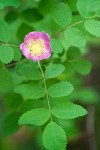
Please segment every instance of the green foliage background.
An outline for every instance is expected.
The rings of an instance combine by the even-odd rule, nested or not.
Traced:
[[[7,150],[12,141],[17,145],[12,150],[30,150],[34,148],[34,150],[38,149],[43,150],[47,149],[50,150],[63,150],[67,149],[67,145],[66,145],[71,138],[76,138],[80,131],[78,125],[83,120],[78,118],[79,119],[71,120],[78,117],[83,116],[88,112],[81,105],[85,107],[98,104],[98,94],[94,88],[89,86],[85,87],[84,82],[83,75],[87,75],[91,72],[92,66],[91,61],[85,57],[88,55],[89,45],[92,41],[100,41],[100,0],[29,0],[0,0],[0,100],[0,123],[1,141],[0,139],[1,150]],[[41,68],[39,68],[38,63],[31,60],[28,60],[22,56],[19,46],[23,41],[26,34],[32,31],[44,31],[50,34],[51,41],[52,55],[49,59],[41,61],[41,66],[45,75],[41,74]],[[16,137],[17,136],[21,138],[21,133],[25,134],[24,140],[28,142],[28,148],[23,145],[12,140],[12,136]],[[43,78],[46,79],[47,91],[44,89]],[[49,102],[49,106],[46,95],[48,91]],[[9,139],[5,139],[9,136]]]

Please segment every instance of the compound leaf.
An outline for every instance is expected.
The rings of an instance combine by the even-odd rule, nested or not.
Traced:
[[[39,126],[45,124],[43,123],[47,123],[46,122],[50,117],[51,114],[50,114],[49,110],[42,108],[35,108],[37,109],[33,109],[29,111],[28,111],[21,116],[19,120],[19,124],[21,125],[26,124],[30,124]]]
[[[13,80],[11,75],[9,71],[5,68],[1,68],[0,71],[0,92],[3,93],[10,91],[12,91],[14,86]]]
[[[96,11],[97,13],[99,9],[100,11],[100,0],[78,0],[77,3],[77,8],[81,16],[84,18],[90,17],[96,14]]]
[[[67,141],[65,133],[63,129],[63,127],[62,129],[59,125],[52,121],[52,122],[49,123],[46,127],[43,134],[43,143],[45,147],[46,148],[50,150],[65,150]]]
[[[26,99],[37,99],[43,97],[45,94],[45,90],[43,89],[44,88],[39,85],[31,84],[23,84],[18,86],[17,86],[15,90],[15,92],[20,94]]]
[[[63,50],[63,48],[59,41],[56,39],[51,38],[51,47],[54,54],[57,54],[62,52]]]
[[[66,4],[62,3],[59,3],[55,8],[55,10],[53,12],[53,16],[52,16],[56,23],[58,23],[58,25],[62,26],[60,27],[65,27],[69,25],[71,22],[72,16],[70,7]]]
[[[92,20],[86,20],[84,23],[85,29],[90,33],[93,35],[97,36],[95,37],[100,37],[100,21],[95,20],[91,19]]]
[[[86,44],[86,40],[84,34],[79,30],[75,28],[71,27],[67,29],[64,31],[64,33],[66,42],[68,42],[70,46],[81,47],[85,46]]]
[[[8,64],[9,63],[13,60],[14,56],[14,52],[12,47],[4,45],[1,45],[0,48],[0,59],[3,63]]]
[[[19,75],[23,76],[28,80],[38,80],[42,78],[42,76],[40,72],[33,62],[29,61],[27,61],[23,62],[25,61],[18,63],[16,66],[16,71]]]
[[[60,97],[69,95],[73,90],[73,88],[72,84],[66,81],[62,81],[60,82],[55,84],[50,87],[49,86],[48,92],[51,97]]]
[[[80,116],[84,116],[87,112],[84,108],[78,105],[74,104],[70,102],[64,102],[66,103],[59,104],[52,109],[52,110],[53,116],[54,114],[57,118],[64,119],[73,119]]]
[[[17,8],[20,4],[20,0],[0,0],[0,8],[3,8],[8,6],[12,6]]]
[[[11,37],[11,32],[10,27],[4,20],[0,20],[0,41],[1,41],[6,43],[10,41]],[[4,2],[5,2],[5,1],[4,0]]]
[[[65,67],[61,64],[49,64],[51,65],[47,66],[45,73],[45,76],[48,78],[53,78],[59,75],[64,71]]]
[[[5,135],[10,135],[14,133],[19,129],[18,120],[20,116],[20,113],[16,111],[15,111],[13,112],[12,112],[6,116],[5,120],[4,121],[3,127],[3,131]]]
[[[89,60],[81,59],[83,60],[79,60],[75,62],[74,63],[73,65],[75,70],[79,73],[83,75],[84,75],[88,74],[91,70],[92,66],[90,61]]]

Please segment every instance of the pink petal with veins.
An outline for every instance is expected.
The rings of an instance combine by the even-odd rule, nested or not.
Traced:
[[[44,32],[38,32],[34,31],[36,32],[31,32],[26,35],[24,39],[24,41],[20,46],[20,48],[23,54],[26,58],[31,59],[35,61],[38,61],[49,58],[51,55],[51,51],[50,38],[48,34]],[[29,46],[29,47],[27,46],[28,44]],[[40,42],[41,41],[43,42]]]

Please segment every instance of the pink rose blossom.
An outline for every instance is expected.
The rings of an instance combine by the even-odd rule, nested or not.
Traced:
[[[50,38],[48,34],[44,32],[38,32],[34,31],[36,32],[31,32],[26,35],[24,39],[24,41],[20,46],[20,48],[23,54],[26,58],[31,59],[35,61],[38,61],[49,58],[51,55],[51,49],[50,42]]]

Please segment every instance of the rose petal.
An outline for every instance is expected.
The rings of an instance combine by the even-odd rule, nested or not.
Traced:
[[[31,32],[26,35],[24,39],[24,42],[20,45],[20,49],[21,49],[23,54],[26,58],[31,59],[35,61],[37,61],[49,58],[51,55],[51,49],[50,42],[50,38],[48,34],[44,32],[38,32],[34,31],[36,32]],[[45,48],[45,52],[39,56],[34,56],[34,51],[31,55],[30,52],[30,48],[27,47],[27,44],[31,45],[32,43],[33,45],[35,40],[38,40],[36,41],[41,40],[44,42]]]
[[[20,48],[24,56],[29,59],[30,58],[30,54],[28,48],[26,48],[26,46],[23,42],[20,46]]]

